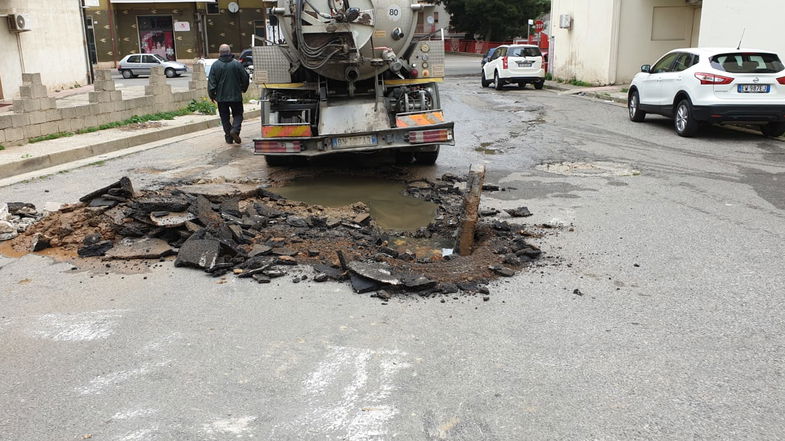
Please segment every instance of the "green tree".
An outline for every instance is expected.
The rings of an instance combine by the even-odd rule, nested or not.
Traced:
[[[528,20],[537,17],[550,10],[550,0],[441,0],[450,14],[452,26],[457,30],[490,41],[497,41],[508,40],[518,36],[525,36]]]

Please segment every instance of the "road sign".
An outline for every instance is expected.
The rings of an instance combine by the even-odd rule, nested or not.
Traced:
[[[537,33],[541,33],[544,29],[545,26],[543,21],[541,20],[537,20],[534,25],[535,27],[535,32]]]

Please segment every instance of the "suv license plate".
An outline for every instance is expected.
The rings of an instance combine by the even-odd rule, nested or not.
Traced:
[[[770,89],[770,85],[766,84],[761,85],[759,84],[739,84],[738,87],[738,93],[769,93]]]
[[[334,148],[345,148],[365,146],[374,146],[378,144],[377,137],[373,135],[368,135],[364,136],[360,136],[337,138],[332,138],[332,144]]]
[[[519,67],[530,67],[534,64],[533,63],[532,61],[527,61],[519,62],[521,61],[517,62],[517,63]]]

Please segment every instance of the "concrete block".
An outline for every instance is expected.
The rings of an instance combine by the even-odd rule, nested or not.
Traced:
[[[32,85],[28,84],[19,87],[19,93],[21,98],[24,99],[29,99],[34,98],[33,87]]]
[[[58,121],[56,121],[57,125],[57,132],[64,132],[71,131],[71,119],[62,119]]]
[[[33,92],[33,98],[44,98],[48,96],[48,90],[46,86],[40,85],[34,85],[32,86]]]
[[[44,111],[42,110],[45,114],[46,123],[47,122],[57,121],[62,119],[62,115],[59,109],[52,109]]]
[[[24,126],[29,124],[29,119],[27,114],[13,114],[12,117],[12,127],[18,128],[22,128]]]
[[[97,117],[93,115],[89,115],[89,116],[84,117],[84,126],[87,127],[95,127],[99,125]]]
[[[112,103],[106,102],[102,102],[97,105],[98,106],[98,110],[97,114],[99,115],[111,113],[113,109],[112,107]]]
[[[22,79],[23,83],[40,84],[42,84],[41,76],[40,73],[22,73]]]
[[[13,126],[13,116],[10,114],[0,114],[0,130],[4,130],[5,129]]]
[[[5,130],[5,136],[7,142],[13,142],[25,139],[25,135],[23,127],[17,127],[15,128],[10,128]]]
[[[42,111],[37,111],[29,113],[29,120],[31,125],[40,124],[46,122],[46,113]]]
[[[31,125],[25,126],[24,131],[24,137],[28,139],[38,137],[42,135],[41,126],[43,125],[39,124],[33,124],[35,125]]]
[[[112,80],[112,70],[108,69],[100,69],[95,71],[95,74],[96,80],[106,81],[107,80]]]
[[[39,100],[41,104],[41,110],[46,110],[55,109],[57,108],[56,103],[56,99],[51,97],[45,97],[43,98],[39,98]]]
[[[70,131],[74,132],[80,130],[81,130],[87,127],[85,124],[85,119],[83,118],[76,118],[69,120],[69,127],[68,131]]]
[[[24,99],[21,99],[17,100],[13,100],[12,105],[12,110],[16,113],[24,113],[25,111],[25,105],[28,100]]]
[[[59,124],[56,122],[50,122],[41,125],[41,134],[44,135],[56,133],[58,133],[59,129]]]
[[[111,102],[121,102],[122,100],[122,91],[108,91],[110,92],[106,92],[109,98],[110,103]]]
[[[0,130],[0,145],[2,145],[5,141],[5,130]]]
[[[68,107],[64,108],[58,109],[61,113],[62,119],[69,119],[73,118],[77,116],[77,112],[75,107]]]
[[[98,91],[94,91],[92,92],[88,92],[88,96],[90,104],[91,103],[99,103],[101,97],[104,92]]]
[[[96,115],[96,117],[98,124],[96,125],[101,125],[106,124],[112,122],[111,117],[109,113],[101,113],[103,114]]]

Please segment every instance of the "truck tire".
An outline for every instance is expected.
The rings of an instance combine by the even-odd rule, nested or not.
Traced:
[[[414,155],[412,152],[397,150],[395,153],[395,161],[396,165],[409,165],[413,162]]]
[[[415,152],[414,154],[415,162],[420,165],[429,165],[427,166],[435,165],[439,155],[439,147],[435,151],[427,152]]]
[[[270,167],[300,166],[307,165],[307,157],[289,155],[285,156],[278,156],[266,155],[265,160],[269,168]]]

